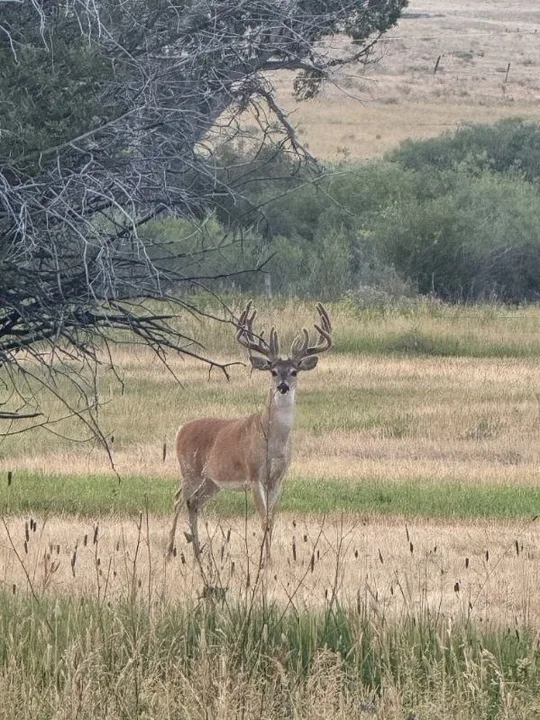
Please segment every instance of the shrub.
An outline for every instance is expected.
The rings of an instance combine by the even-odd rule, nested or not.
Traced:
[[[515,118],[502,120],[492,125],[479,125],[464,127],[453,133],[446,133],[442,136],[421,141],[406,141],[396,150],[388,153],[388,159],[410,169],[421,171],[430,166],[440,169],[455,169],[461,165],[480,171],[488,169],[498,173],[518,173],[530,182],[538,182],[540,178],[540,124]]]
[[[540,199],[540,193],[526,181],[512,177],[499,177],[487,172],[476,178],[460,171],[456,176],[457,181],[455,191],[426,202],[413,199],[389,209],[379,221],[375,231],[384,246],[387,261],[393,263],[402,274],[416,283],[421,293],[433,293],[446,299],[467,300],[495,297],[507,301],[532,300],[540,295],[540,219],[537,210]]]

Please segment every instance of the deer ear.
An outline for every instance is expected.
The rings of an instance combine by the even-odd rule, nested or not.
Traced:
[[[299,361],[298,364],[297,369],[303,371],[311,370],[315,368],[318,362],[318,356],[307,356]]]
[[[262,371],[271,369],[271,364],[268,359],[260,356],[250,356],[250,361],[253,369],[258,370],[262,370]]]

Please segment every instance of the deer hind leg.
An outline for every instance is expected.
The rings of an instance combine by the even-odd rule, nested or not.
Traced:
[[[194,554],[196,559],[199,560],[201,550],[198,531],[198,520],[199,514],[208,501],[218,493],[220,489],[215,483],[206,478],[198,478],[198,482],[185,483],[183,490],[183,500],[188,508],[189,522]]]
[[[174,552],[176,531],[179,517],[181,511],[185,502],[183,495],[183,489],[181,486],[175,494],[175,499],[173,523],[170,531],[166,557],[169,559]]]

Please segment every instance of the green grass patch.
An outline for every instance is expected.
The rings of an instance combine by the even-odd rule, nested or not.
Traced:
[[[361,480],[291,478],[285,481],[280,511],[302,514],[338,513],[342,512],[392,516],[451,518],[526,518],[540,513],[540,487],[532,486],[468,485],[462,483],[414,481],[398,483],[385,483],[367,478]],[[152,478],[137,476],[123,477],[120,482],[113,476],[48,475],[19,472],[14,473],[10,487],[3,478],[0,493],[0,512],[7,514],[44,513],[94,516],[112,514],[131,516],[147,509],[151,514],[166,515],[172,512],[173,498],[177,485],[175,479]],[[254,513],[251,496],[241,492],[223,492],[208,507],[210,511],[223,516],[235,516]]]

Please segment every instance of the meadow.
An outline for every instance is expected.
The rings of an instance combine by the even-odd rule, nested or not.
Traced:
[[[3,436],[0,446],[0,608],[0,688],[5,701],[0,718],[311,717],[526,718],[538,713],[538,655],[540,551],[538,469],[540,311],[536,307],[448,306],[433,300],[408,300],[365,308],[350,299],[329,305],[335,331],[335,346],[314,371],[300,378],[294,459],[279,507],[272,565],[261,563],[261,533],[249,495],[223,492],[208,508],[202,523],[203,561],[198,566],[180,528],[176,556],[167,564],[164,553],[178,473],[171,446],[179,424],[204,415],[230,417],[262,409],[269,378],[240,364],[229,367],[230,378],[193,360],[170,356],[166,365],[147,349],[120,344],[114,353],[115,373],[105,365],[99,377],[100,419],[115,466],[99,443],[84,440],[85,431],[52,396],[47,401],[54,434],[43,428]],[[226,312],[208,304],[223,322],[201,321],[187,315],[179,319],[193,343],[204,342],[208,358],[246,363]],[[313,302],[258,300],[260,328],[275,322],[286,348],[297,329],[315,322]],[[246,299],[230,297],[229,304],[238,311]]]
[[[274,78],[283,105],[289,112],[301,139],[315,156],[327,159],[362,159],[380,156],[404,140],[433,137],[471,123],[490,123],[507,117],[540,118],[538,99],[540,95],[539,73],[540,59],[537,37],[540,27],[540,19],[536,0],[487,1],[470,3],[463,0],[412,0],[398,25],[382,39],[368,59],[368,63],[350,66],[338,72],[325,83],[322,93],[313,100],[297,102],[292,96],[292,74],[281,73]]]

